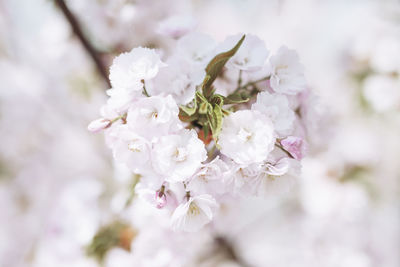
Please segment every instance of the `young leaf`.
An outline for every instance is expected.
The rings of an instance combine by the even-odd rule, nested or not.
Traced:
[[[199,106],[199,114],[206,114],[208,109],[209,109],[209,106],[212,106],[207,102],[202,102]]]
[[[181,110],[180,109],[179,115],[179,119],[184,122],[191,122],[195,121],[199,118],[197,114],[193,114],[192,116],[187,116],[186,113]]]
[[[191,102],[187,105],[185,106],[181,105],[180,108],[183,112],[184,111],[188,116],[192,116],[196,111],[197,107],[197,102],[195,97],[192,102]]]
[[[249,101],[249,99],[245,93],[240,93],[238,92],[227,96],[224,100],[224,104],[233,104],[244,103],[248,101]]]
[[[212,134],[213,134],[213,138],[216,140],[221,130],[222,126],[222,118],[223,116],[221,107],[218,105],[216,105],[213,110],[210,111],[207,115],[208,119]]]
[[[203,126],[203,131],[205,141],[208,137],[209,133],[209,124],[207,123]]]
[[[196,94],[197,102],[201,103],[202,102],[208,102],[206,98],[204,96],[200,91],[196,91]]]
[[[222,108],[221,109],[224,116],[229,116],[230,112],[229,110]]]
[[[219,94],[214,94],[212,97],[210,102],[215,105],[217,105],[222,106],[224,103],[224,99],[225,97]]]
[[[203,92],[203,93],[205,97],[210,97],[212,89],[211,86],[214,81],[220,73],[223,68],[227,62],[237,51],[239,49],[245,38],[245,34],[243,36],[235,46],[230,50],[219,54],[214,57],[209,63],[206,68],[206,76],[202,84]]]
[[[100,262],[102,262],[108,251],[115,247],[118,247],[130,251],[131,247],[131,243],[137,234],[136,230],[127,224],[122,222],[117,221],[112,223],[101,228],[93,238],[91,243],[87,249],[87,254],[90,256],[94,256]]]

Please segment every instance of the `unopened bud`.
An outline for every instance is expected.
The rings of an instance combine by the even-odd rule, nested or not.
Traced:
[[[304,148],[303,139],[299,137],[293,136],[288,136],[288,137],[280,141],[281,144],[284,149],[289,152],[292,157],[297,160],[301,160],[303,156]]]
[[[95,133],[99,132],[104,129],[108,128],[111,124],[111,121],[108,119],[103,118],[99,118],[91,122],[88,126],[88,130],[93,133]]]
[[[161,191],[157,191],[155,197],[156,202],[156,206],[159,210],[160,209],[164,208],[167,203],[167,201],[165,193]]]

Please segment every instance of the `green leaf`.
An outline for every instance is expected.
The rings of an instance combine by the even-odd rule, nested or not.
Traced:
[[[209,119],[210,125],[211,130],[213,135],[214,140],[216,140],[217,139],[222,128],[222,118],[223,116],[222,109],[219,105],[215,105],[213,110],[209,113],[207,114]]]
[[[246,93],[243,92],[243,93],[236,92],[236,93],[229,95],[224,99],[224,104],[233,104],[244,103],[248,101],[249,101],[250,98],[248,97]]]
[[[198,119],[199,117],[197,113],[196,115],[196,113],[190,116],[187,115],[184,111],[180,109],[179,112],[179,119],[184,122],[192,122]]]
[[[209,106],[212,106],[207,102],[202,102],[199,107],[199,114],[207,114],[208,109],[209,111]]]
[[[191,102],[185,106],[181,105],[180,108],[183,111],[189,116],[193,116],[191,115],[195,114],[197,108],[197,104],[196,97],[191,101],[193,102]]]
[[[204,136],[204,140],[207,140],[209,133],[209,125],[207,122],[203,127]]]
[[[224,99],[225,97],[219,94],[214,94],[211,99],[211,102],[212,104],[222,106],[224,103]]]
[[[221,108],[223,115],[226,116],[230,115],[230,111],[227,109]]]
[[[219,54],[214,57],[209,63],[206,68],[206,76],[202,84],[203,93],[205,97],[209,98],[212,94],[212,90],[211,86],[212,84],[220,73],[227,62],[237,51],[239,49],[245,38],[245,34],[242,37],[234,47],[230,50]]]
[[[196,91],[196,96],[197,100],[199,103],[204,102],[208,102],[208,101],[200,91]]]
[[[128,251],[130,251],[130,246],[131,242],[137,233],[132,227],[125,223],[118,221],[114,222],[99,229],[99,230],[93,238],[91,244],[88,246],[86,251],[89,256],[93,256],[100,262],[102,262],[108,251],[115,247],[119,247]]]

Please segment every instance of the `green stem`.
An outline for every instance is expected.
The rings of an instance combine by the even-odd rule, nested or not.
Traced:
[[[238,88],[240,88],[242,83],[242,70],[239,70],[238,86]]]
[[[143,94],[148,97],[150,97],[150,96],[147,91],[146,89],[145,82],[146,81],[142,80],[141,81],[143,84]]]
[[[270,79],[270,76],[269,76],[262,78],[258,80],[249,82],[245,84],[242,86],[238,86],[235,91],[236,92],[242,89],[246,89],[247,87],[251,85],[255,85],[260,82],[265,81]]]
[[[122,115],[115,118],[110,121],[111,123],[111,124],[121,119],[124,121],[126,120],[127,114],[126,113]]]

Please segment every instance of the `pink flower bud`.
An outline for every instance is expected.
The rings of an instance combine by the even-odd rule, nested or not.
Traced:
[[[304,149],[304,145],[303,140],[302,138],[294,136],[288,136],[288,137],[280,141],[281,144],[284,149],[289,152],[292,157],[297,160],[301,160],[303,156]]]
[[[162,191],[157,191],[155,195],[156,205],[156,206],[158,209],[162,209],[167,203],[167,201],[165,193],[161,192]]]
[[[96,133],[102,130],[107,128],[111,125],[111,121],[108,119],[103,118],[99,118],[91,122],[88,126],[88,130],[93,133]]]

